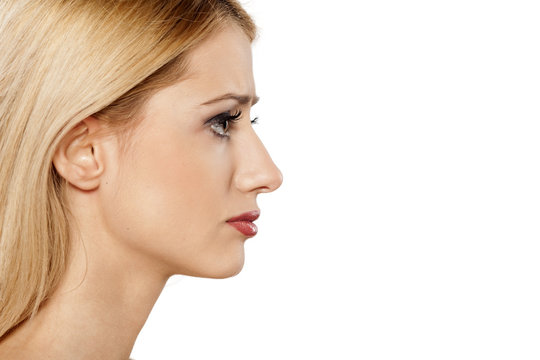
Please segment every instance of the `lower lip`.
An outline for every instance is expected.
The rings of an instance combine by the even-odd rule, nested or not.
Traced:
[[[252,222],[248,221],[236,221],[234,222],[228,222],[228,225],[229,224],[235,228],[243,234],[247,236],[255,236],[257,233],[258,229],[256,225]]]

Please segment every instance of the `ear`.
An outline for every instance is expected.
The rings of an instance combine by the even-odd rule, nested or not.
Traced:
[[[72,185],[82,190],[93,190],[99,187],[104,168],[102,153],[103,149],[100,142],[101,138],[96,136],[103,125],[100,121],[93,117],[88,117],[80,122],[77,126],[68,132],[62,139],[56,150],[55,154],[53,158],[53,163],[58,173]]]

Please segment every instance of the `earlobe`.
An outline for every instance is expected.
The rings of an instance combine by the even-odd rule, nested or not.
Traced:
[[[93,190],[99,187],[104,168],[103,160],[101,156],[102,147],[100,141],[100,137],[96,136],[101,126],[100,121],[93,117],[90,117],[82,121],[65,135],[60,142],[57,148],[53,159],[53,163],[58,173],[72,185],[82,190]]]

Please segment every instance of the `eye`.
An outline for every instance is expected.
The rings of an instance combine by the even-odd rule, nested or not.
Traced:
[[[229,131],[233,124],[239,121],[242,115],[242,111],[238,111],[232,115],[230,112],[225,112],[218,115],[207,121],[209,125],[214,134],[220,138],[229,138],[230,136]],[[258,118],[251,120],[252,124],[258,124]]]
[[[210,127],[216,136],[223,138],[230,136],[229,129],[232,123],[238,121],[243,112],[239,111],[234,114],[227,112],[222,113],[214,117],[207,122],[210,124]]]

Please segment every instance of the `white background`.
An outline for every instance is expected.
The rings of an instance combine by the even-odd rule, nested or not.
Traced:
[[[243,271],[235,277],[222,280],[174,277],[164,290],[136,343],[132,356],[137,360],[162,359],[273,359],[491,359],[540,359],[540,12],[535,1],[425,0],[329,1],[253,0],[243,2],[260,27],[260,37],[254,47],[255,75],[261,102],[253,111],[261,118],[257,130],[285,178],[278,192],[260,195],[259,234],[246,242],[246,261]]]

